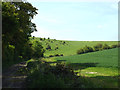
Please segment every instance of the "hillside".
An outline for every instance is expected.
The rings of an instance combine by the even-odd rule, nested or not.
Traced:
[[[33,39],[32,36],[30,40],[32,40],[30,41],[36,40],[42,43],[42,44],[45,50],[48,44],[51,46],[51,50],[46,50],[46,53],[45,51],[44,56],[48,56],[47,57],[50,55],[59,54],[63,54],[64,56],[75,55],[77,50],[85,46],[85,45],[93,47],[95,45],[99,43],[103,44],[107,44],[111,46],[111,45],[115,44],[119,44],[118,43],[117,41],[65,41],[61,40],[49,39],[45,39],[45,41],[43,37],[41,41],[39,37],[38,39],[37,37]],[[56,51],[55,48],[58,47],[58,48]]]

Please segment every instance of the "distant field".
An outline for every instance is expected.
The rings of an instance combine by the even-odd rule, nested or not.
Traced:
[[[44,48],[46,48],[47,45],[45,44],[47,43],[51,46],[52,50],[51,51],[47,50],[46,51],[44,54],[44,56],[47,56],[57,54],[63,54],[65,56],[75,55],[77,50],[85,46],[85,45],[93,47],[91,46],[93,46],[99,43],[104,44],[113,45],[114,44],[118,44],[118,42],[116,41],[65,41],[66,43],[64,45],[62,44],[63,40],[55,40],[51,39],[49,40],[47,39],[43,41],[39,39],[41,38],[34,38],[36,39],[31,39],[31,42],[33,40],[37,40],[41,42],[42,43]],[[58,47],[58,48],[56,51],[55,48],[57,45]]]
[[[56,60],[65,60],[66,62],[73,63],[73,65],[77,63],[79,66],[81,63],[82,66],[87,65],[87,62],[90,66],[91,67],[97,67],[95,66],[100,67],[118,67],[118,48],[114,48],[114,49],[105,50],[101,51],[93,52],[85,54],[78,55],[68,56],[61,57],[57,57]]]

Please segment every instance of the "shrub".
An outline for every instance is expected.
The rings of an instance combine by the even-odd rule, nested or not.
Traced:
[[[48,41],[50,39],[48,36]]]
[[[102,49],[103,45],[99,43],[98,44],[94,46],[94,51],[98,51]]]
[[[111,48],[117,48],[119,46],[117,45],[112,45]]]
[[[63,45],[67,42],[63,41]]]
[[[55,57],[53,55],[49,55],[49,57]]]
[[[59,56],[59,54],[55,54],[54,56]]]
[[[34,41],[33,44],[33,46],[32,46],[34,54],[33,55],[34,58],[38,58],[43,57],[43,54],[45,51],[43,48],[41,43],[37,41]]]
[[[43,39],[46,40],[46,38]]]
[[[77,77],[76,76],[71,68],[66,67],[65,63],[57,63],[56,66],[52,67],[54,66],[50,66],[49,64],[42,63],[44,64],[38,64],[40,67],[39,68],[34,70],[33,72],[29,74],[26,80],[27,84],[25,85],[29,88],[65,88],[74,87]]]
[[[104,44],[102,48],[103,49],[110,49],[110,46],[106,44]]]
[[[85,50],[81,49],[77,51],[77,54],[83,54],[85,52],[83,51]]]
[[[58,49],[58,45],[55,49],[56,51]]]
[[[63,56],[63,54],[59,55],[62,56]]]
[[[40,40],[43,40],[41,37]]]
[[[83,49],[84,53],[93,52],[93,48],[89,47],[90,46],[85,46]]]
[[[38,71],[35,72],[30,76],[31,77],[26,80],[32,80],[28,82],[30,83],[27,85],[29,88],[65,88],[65,84],[63,79],[59,77],[60,78],[57,77],[53,74],[49,72],[48,74],[43,74]]]
[[[67,65],[63,62],[59,62],[57,63],[55,68],[53,68],[51,72],[55,74],[56,75],[58,75],[64,78],[70,76],[70,77],[74,75],[75,74],[71,68],[66,66]]]
[[[52,49],[50,48],[52,47],[48,44],[46,48],[48,50]]]

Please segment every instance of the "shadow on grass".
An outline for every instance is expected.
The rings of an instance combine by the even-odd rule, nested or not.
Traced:
[[[118,88],[119,86],[119,81],[118,83],[119,76],[97,76],[95,77],[80,77],[79,80],[86,86],[88,86],[88,88]]]
[[[90,67],[97,67],[95,66],[99,63],[66,63],[66,66],[68,66],[74,70],[83,69]],[[58,63],[65,62],[68,60],[56,60],[58,61],[49,62],[45,62],[50,64],[54,63]]]
[[[95,66],[99,63],[71,63],[66,65],[75,70],[88,68],[89,67],[97,67]]]
[[[49,62],[45,62],[50,64],[55,63],[59,63],[67,61],[65,60],[56,60],[58,61]]]

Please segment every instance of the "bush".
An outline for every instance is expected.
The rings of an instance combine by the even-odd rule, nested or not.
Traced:
[[[29,84],[27,86],[30,88],[65,88],[65,84],[63,79],[61,78],[56,77],[55,75],[49,72],[48,74],[43,74],[38,71],[35,72],[30,76],[31,77],[27,79],[32,81],[29,81]]]
[[[55,49],[56,51],[58,49],[58,45]]]
[[[52,47],[48,44],[46,48],[48,50],[52,49],[50,48]]]
[[[53,55],[49,55],[49,57],[55,57]]]
[[[41,43],[37,41],[35,41],[33,47],[33,53],[34,51],[33,57],[38,58],[43,57],[43,54],[45,51],[43,48]]]
[[[29,74],[26,80],[27,84],[26,86],[29,88],[65,88],[74,87],[76,80],[77,79],[76,76],[71,68],[67,68],[65,64],[66,63],[57,63],[56,66],[52,67],[54,66],[50,66],[49,64],[42,63],[44,64],[38,64],[40,67],[39,68],[34,70],[33,72]]]
[[[94,46],[94,51],[98,51],[102,49],[103,45],[99,43],[98,44]]]
[[[55,54],[54,56],[61,56],[59,54]]]
[[[93,52],[93,48],[89,47],[90,46],[85,46],[83,49],[84,53]]]
[[[112,45],[111,48],[117,48],[119,46],[117,45]]]
[[[81,49],[77,51],[77,54],[83,54],[85,52],[83,51],[85,50]]]
[[[46,38],[43,39],[46,40]]]
[[[102,48],[103,49],[110,49],[110,46],[106,44],[104,44]]]
[[[41,37],[40,40],[43,40]]]
[[[63,54],[59,55],[62,56],[63,56]]]
[[[48,36],[48,41],[50,39]]]
[[[85,53],[88,52],[93,52],[93,48],[88,46],[86,46],[83,48]]]

